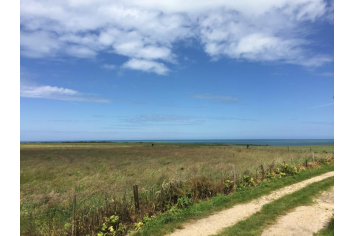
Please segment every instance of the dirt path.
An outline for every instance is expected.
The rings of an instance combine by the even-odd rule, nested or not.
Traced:
[[[290,213],[282,217],[278,220],[276,224],[268,228],[263,231],[262,236],[288,235],[295,236],[308,236],[312,235],[320,230],[327,225],[333,214],[334,210],[334,187],[331,191],[325,192],[317,199],[314,202],[313,206],[304,206],[298,207]]]
[[[259,198],[247,203],[243,204],[238,204],[233,207],[214,214],[206,218],[183,225],[183,229],[176,230],[176,231],[169,235],[174,236],[188,236],[186,235],[197,236],[210,235],[218,233],[221,230],[227,227],[231,227],[238,222],[248,217],[261,209],[263,205],[271,202],[283,196],[294,192],[314,182],[317,182],[334,175],[334,172],[329,172],[324,174],[283,188],[275,191],[268,195]]]

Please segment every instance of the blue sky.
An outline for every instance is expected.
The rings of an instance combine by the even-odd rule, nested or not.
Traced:
[[[230,1],[194,1],[114,1],[80,0],[56,1],[29,0],[21,2],[21,78],[20,141],[81,140],[180,139],[235,139],[258,138],[334,138],[334,43],[333,2],[318,0],[306,0]]]

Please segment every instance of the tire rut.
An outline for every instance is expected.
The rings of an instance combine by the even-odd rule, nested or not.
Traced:
[[[230,227],[240,221],[245,219],[255,213],[261,210],[262,206],[288,194],[290,194],[312,183],[320,181],[329,177],[334,176],[334,172],[332,171],[303,181],[280,189],[259,198],[243,204],[238,204],[233,207],[219,212],[202,219],[184,224],[182,229],[177,230],[170,234],[170,236],[204,236],[208,235],[217,234],[221,230],[225,228]]]

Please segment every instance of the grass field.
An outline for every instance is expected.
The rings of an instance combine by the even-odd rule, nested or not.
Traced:
[[[71,210],[71,200],[74,193],[77,195],[78,211],[103,205],[104,195],[121,197],[125,192],[131,193],[133,184],[138,184],[140,189],[158,188],[162,183],[177,180],[186,181],[196,177],[204,176],[213,180],[219,180],[230,177],[234,165],[238,176],[242,175],[247,169],[253,173],[263,164],[266,168],[273,163],[279,164],[284,162],[289,163],[293,160],[297,164],[303,163],[307,159],[311,160],[312,155],[311,151],[315,153],[315,159],[333,156],[333,145],[317,146],[289,147],[289,152],[287,147],[259,146],[250,146],[248,150],[246,146],[213,144],[186,144],[156,143],[152,148],[151,143],[46,143],[42,144],[20,144],[21,164],[20,168],[21,190],[21,231],[28,226],[28,216],[30,212],[39,225],[52,212],[60,213],[63,224],[70,220]],[[44,227],[49,222],[43,222]]]

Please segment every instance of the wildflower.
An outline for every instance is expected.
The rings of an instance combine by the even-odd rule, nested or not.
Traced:
[[[140,221],[140,223],[139,221],[136,225],[136,229],[140,229],[143,224],[144,223]]]

